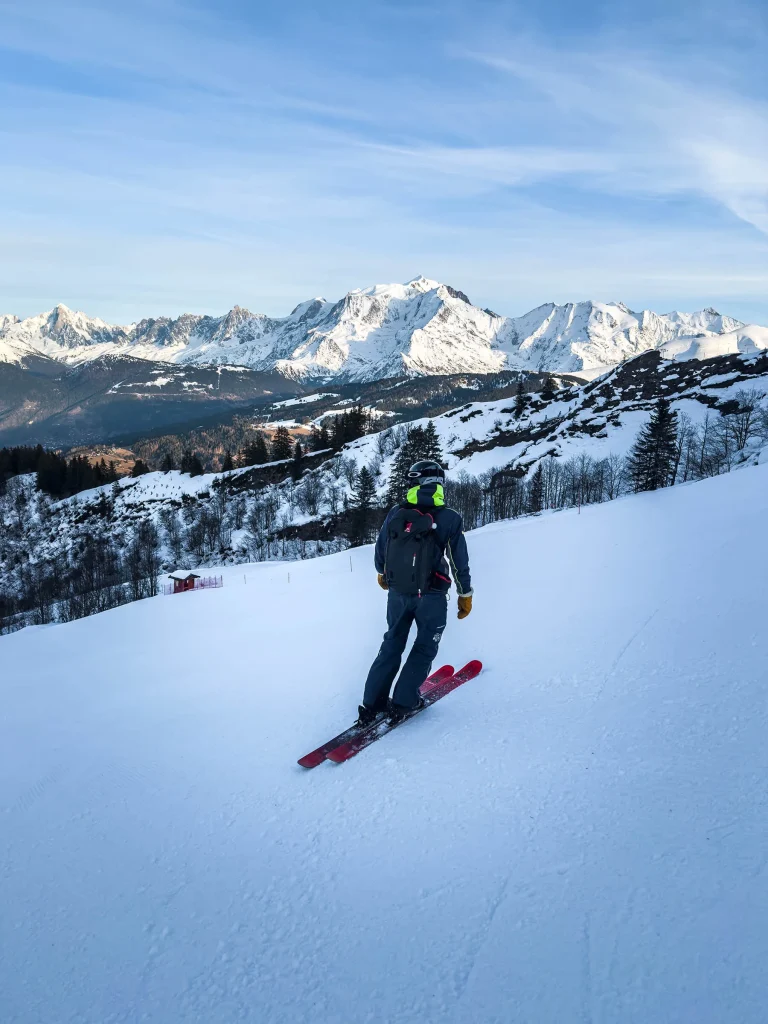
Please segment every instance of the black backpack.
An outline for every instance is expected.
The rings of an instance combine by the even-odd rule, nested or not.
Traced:
[[[412,508],[400,508],[389,523],[385,571],[388,586],[403,594],[420,596],[428,591],[435,564],[435,524],[432,516]]]

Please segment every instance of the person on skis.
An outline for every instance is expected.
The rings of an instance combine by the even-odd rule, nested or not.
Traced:
[[[387,593],[387,629],[377,656],[369,670],[357,724],[368,725],[385,711],[392,722],[397,722],[424,705],[418,690],[429,675],[447,620],[448,592],[450,588],[449,567],[458,592],[458,619],[469,616],[472,606],[472,590],[467,547],[460,514],[444,504],[444,471],[438,463],[427,460],[417,462],[409,469],[407,499],[389,511],[376,541],[374,562],[379,584]],[[399,669],[411,626],[415,620],[417,628],[416,639],[400,674],[390,702],[390,689]]]

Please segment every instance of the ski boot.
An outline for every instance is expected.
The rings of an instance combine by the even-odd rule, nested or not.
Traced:
[[[427,706],[424,698],[420,696],[416,705],[412,707],[408,707],[397,704],[390,701],[388,712],[388,720],[393,727],[398,724],[408,717]]]
[[[358,708],[358,718],[354,724],[358,727],[365,728],[373,724],[382,714],[386,709],[386,705],[382,707],[369,707],[362,703]]]

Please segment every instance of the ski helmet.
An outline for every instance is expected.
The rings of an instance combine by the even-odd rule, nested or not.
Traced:
[[[435,483],[436,484],[443,484],[445,479],[445,471],[436,461],[430,460],[424,460],[414,463],[410,468],[408,474],[408,480],[411,487]]]

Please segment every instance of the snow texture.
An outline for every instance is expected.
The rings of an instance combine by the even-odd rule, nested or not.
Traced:
[[[375,584],[369,548],[308,562],[224,569],[224,589],[148,600],[65,625],[34,628],[0,638],[3,714],[0,720],[0,813],[3,821],[0,968],[4,1024],[178,1024],[196,1022],[443,1024],[617,1024],[763,1024],[768,997],[768,848],[764,583],[768,570],[764,530],[768,506],[768,465],[698,483],[570,512],[493,525],[468,536],[476,593],[474,614],[460,624],[452,611],[439,659],[457,666],[479,655],[484,674],[346,764],[303,772],[294,760],[349,723],[383,627],[384,596]]]
[[[321,380],[370,381],[404,374],[448,374],[521,369],[584,373],[588,378],[644,350],[659,349],[676,358],[704,358],[706,353],[750,352],[768,347],[768,329],[745,325],[712,309],[691,313],[632,312],[622,303],[579,302],[560,305],[549,302],[520,317],[504,317],[472,305],[461,291],[420,276],[405,284],[380,285],[352,291],[335,304],[320,297],[300,304],[285,318],[273,319],[237,306],[221,318],[188,314],[176,318],[149,318],[128,326],[113,326],[60,305],[48,312],[20,320],[14,316],[0,316],[0,361],[18,362],[31,355],[44,355],[73,365],[110,354],[173,362],[248,366],[260,370],[277,369],[290,377]]]

